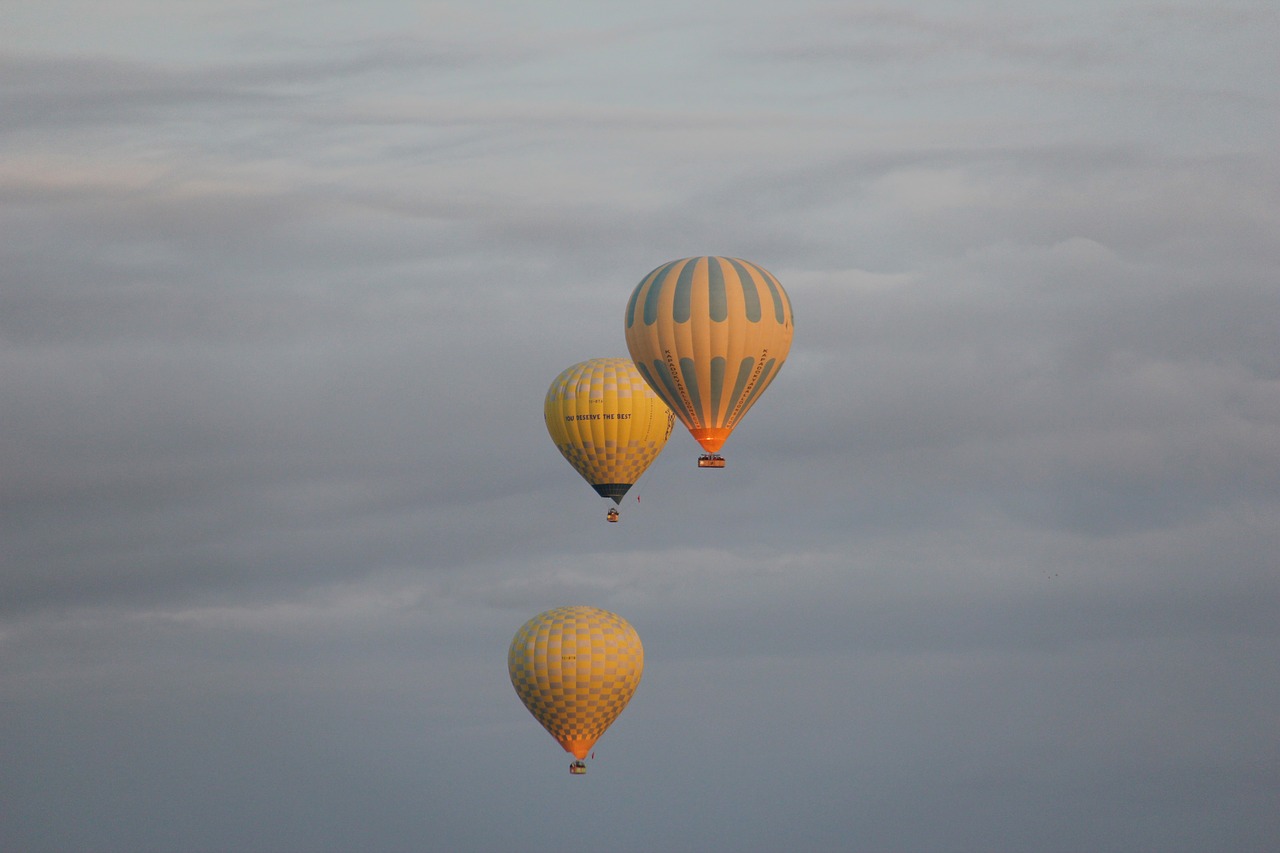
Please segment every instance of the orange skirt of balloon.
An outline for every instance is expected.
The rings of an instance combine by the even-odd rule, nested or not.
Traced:
[[[701,428],[689,430],[696,441],[709,453],[715,453],[722,447],[730,434],[730,429],[714,427],[716,428]]]
[[[597,737],[592,737],[588,738],[578,739],[569,738],[557,739],[561,746],[579,760],[585,760],[592,747],[598,739]]]

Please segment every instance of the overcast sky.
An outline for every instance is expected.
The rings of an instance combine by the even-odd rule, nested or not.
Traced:
[[[1271,0],[980,2],[322,0],[8,0],[0,43],[0,848],[16,850],[331,851],[1232,850],[1275,848],[1280,831],[1280,9]],[[681,426],[609,525],[604,504],[557,452],[543,426],[542,397],[558,372],[585,358],[626,355],[622,318],[631,289],[659,263],[700,253],[740,256],[771,270],[790,292],[796,329],[789,362],[725,447],[725,470],[697,470],[698,446]],[[506,674],[506,646],[525,619],[564,603],[602,606],[629,619],[646,645],[644,680],[582,778],[518,701]]]

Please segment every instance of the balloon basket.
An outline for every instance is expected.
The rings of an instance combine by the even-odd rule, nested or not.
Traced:
[[[725,461],[723,457],[717,454],[705,454],[699,457],[697,464],[699,468],[725,468]]]
[[[581,761],[575,761],[570,764],[569,771],[571,775],[583,775],[586,773],[587,769],[585,762]]]
[[[611,508],[606,515],[607,521],[611,523],[615,523],[619,521],[619,513],[617,509],[613,509]]]

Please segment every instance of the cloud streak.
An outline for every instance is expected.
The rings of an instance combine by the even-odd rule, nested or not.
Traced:
[[[1271,67],[1277,14],[1262,2],[1136,8],[918,4],[678,7],[370,5],[355,19],[339,4],[121,6],[118,20],[67,2],[89,29],[70,31],[28,8],[0,38],[0,509],[0,662],[11,703],[0,725],[13,772],[0,781],[8,846],[47,849],[564,849],[560,753],[517,703],[502,667],[511,633],[535,612],[574,602],[618,610],[646,642],[646,677],[582,786],[574,836],[617,849],[1256,849],[1275,835],[1273,751],[1280,439],[1280,311],[1274,296],[1280,216]],[[622,307],[639,278],[665,260],[707,252],[751,258],[784,282],[796,311],[796,343],[781,376],[726,446],[726,470],[697,471],[695,443],[679,429],[610,526],[598,499],[555,452],[540,417],[546,386],[568,364],[623,354]]]

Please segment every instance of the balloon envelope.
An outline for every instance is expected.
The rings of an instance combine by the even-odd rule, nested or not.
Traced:
[[[631,700],[643,672],[643,649],[637,631],[619,615],[591,606],[570,606],[553,609],[530,619],[516,632],[508,651],[509,676],[518,696],[539,723],[569,752],[582,761],[598,739]]]
[[[643,377],[709,454],[718,451],[738,423],[776,376],[789,351],[794,330],[790,300],[775,276],[757,265],[737,258],[702,256],[668,262],[649,273],[633,291],[625,311],[625,332],[628,349]]]
[[[564,457],[601,496],[618,502],[664,448],[673,427],[674,415],[646,383],[630,358],[595,358],[573,365],[560,373],[550,385],[544,403],[544,416],[549,434]]]

